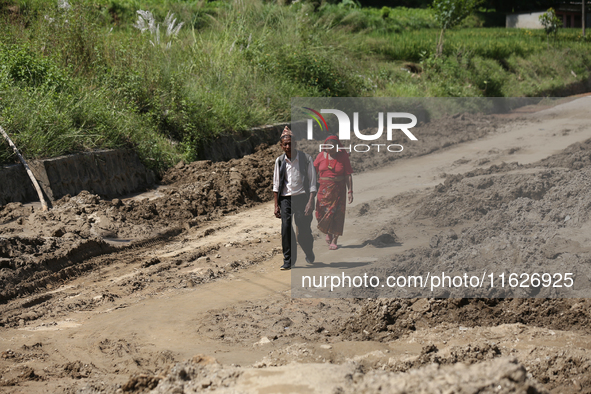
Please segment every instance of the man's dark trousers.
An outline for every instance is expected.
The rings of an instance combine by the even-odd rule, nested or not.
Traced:
[[[313,238],[311,229],[311,225],[313,214],[305,216],[304,211],[309,198],[309,194],[306,193],[294,196],[280,196],[279,199],[281,214],[282,225],[281,230],[283,254],[284,256],[284,264],[294,267],[297,257],[297,245],[291,241],[296,239],[294,230],[293,221],[299,230],[297,240],[308,258],[313,256]]]

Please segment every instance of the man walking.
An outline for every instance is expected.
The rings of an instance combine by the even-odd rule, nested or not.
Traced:
[[[294,266],[297,259],[297,245],[292,243],[292,239],[295,240],[295,233],[292,224],[293,220],[297,226],[298,232],[297,241],[305,253],[307,263],[313,263],[315,259],[313,251],[313,239],[311,228],[312,214],[315,208],[315,196],[317,191],[316,182],[316,174],[311,156],[296,149],[296,141],[292,139],[292,131],[286,126],[280,138],[281,147],[284,153],[276,159],[273,180],[273,187],[275,207],[274,212],[276,217],[282,220],[281,234],[284,263],[281,267],[282,270],[289,270]]]

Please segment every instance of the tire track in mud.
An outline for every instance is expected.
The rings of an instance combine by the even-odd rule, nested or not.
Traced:
[[[6,289],[0,293],[0,304],[4,304],[13,299],[20,297],[24,297],[34,294],[50,285],[54,286],[80,276],[89,271],[107,265],[128,255],[151,249],[160,244],[166,243],[176,236],[182,233],[183,228],[172,228],[161,234],[139,241],[134,241],[127,245],[116,247],[99,238],[84,240],[65,253],[40,258],[34,265],[30,265],[21,270],[18,277],[18,285],[11,289]]]
[[[101,254],[91,257],[87,252],[80,255],[86,257],[78,261],[70,254],[67,267],[26,283],[25,289],[32,288],[31,294],[27,293],[0,306],[0,325],[11,327],[33,324],[35,320],[42,320],[50,315],[53,306],[59,304],[61,299],[84,294],[79,304],[74,304],[61,313],[83,310],[89,311],[120,298],[144,295],[150,296],[172,289],[188,288],[224,278],[242,269],[266,261],[276,255],[280,249],[270,245],[267,231],[261,234],[246,229],[245,238],[228,243],[222,242],[226,232],[245,227],[249,217],[241,214],[233,225],[220,225],[215,222],[201,228],[175,228],[157,236],[115,248],[110,246]],[[92,279],[93,284],[85,290],[72,290],[72,285],[86,278]],[[99,291],[99,296],[89,296],[94,290]],[[242,252],[232,252],[238,248]],[[108,280],[112,275],[119,276]],[[34,309],[29,314],[28,309]]]

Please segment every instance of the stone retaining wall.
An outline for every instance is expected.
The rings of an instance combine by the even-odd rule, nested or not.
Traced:
[[[153,173],[145,168],[134,152],[123,150],[104,150],[83,153],[36,161],[29,161],[29,166],[40,184],[48,200],[54,201],[68,194],[75,195],[85,190],[108,198],[112,198],[144,190],[153,185],[156,179]],[[253,153],[256,147],[262,143],[273,144],[277,143],[283,129],[287,123],[259,127],[240,133],[222,135],[202,147],[198,159],[202,160],[223,161],[241,157]],[[38,197],[22,165],[0,166],[0,206],[12,202],[23,202],[38,201]]]
[[[226,161],[235,158],[240,158],[252,153],[254,153],[255,148],[262,143],[273,144],[277,143],[284,127],[290,123],[281,123],[283,124],[270,125],[254,128],[241,133],[229,134],[223,134],[217,137],[214,141],[207,143],[199,150],[198,160]]]
[[[38,200],[37,194],[24,168],[21,164],[15,164],[11,165],[0,166],[0,206],[11,202],[22,202]]]
[[[101,150],[29,162],[29,166],[37,179],[47,198],[51,201],[56,200],[68,194],[75,195],[84,190],[109,198],[142,191],[154,185],[155,179],[153,172],[145,167],[134,152],[126,150]],[[19,165],[4,166],[0,170],[0,203],[37,201],[38,197],[23,167]]]

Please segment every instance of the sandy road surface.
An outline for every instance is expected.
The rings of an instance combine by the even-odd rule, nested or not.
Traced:
[[[278,220],[272,216],[272,203],[263,203],[247,210],[195,226],[170,239],[93,258],[101,261],[98,267],[47,291],[6,303],[3,314],[27,313],[27,307],[36,306],[36,319],[22,319],[19,325],[0,328],[0,391],[7,392],[114,392],[133,375],[157,376],[175,363],[202,354],[214,357],[222,364],[280,366],[292,362],[356,363],[368,370],[408,371],[433,361],[433,353],[425,349],[425,345],[435,345],[442,364],[462,361],[471,363],[502,356],[514,356],[548,389],[560,391],[585,391],[580,381],[591,364],[591,331],[550,329],[550,325],[493,322],[468,328],[451,315],[447,321],[433,326],[416,318],[413,327],[390,338],[356,335],[344,324],[369,310],[366,304],[352,300],[291,299],[290,294],[291,274],[277,270],[281,262]],[[339,251],[327,251],[321,239],[316,244],[317,260],[325,265],[350,258],[350,245],[361,245],[387,224],[398,223],[394,227],[399,246],[369,251],[376,258],[428,245],[441,228],[432,223],[414,223],[411,217],[423,196],[451,175],[506,162],[533,163],[560,152],[571,144],[591,139],[591,97],[584,97],[558,107],[527,115],[519,125],[500,129],[490,135],[423,156],[396,161],[388,167],[363,173],[354,178],[355,194]],[[546,360],[567,364],[562,358],[566,350],[581,360],[577,372],[570,369],[556,372],[560,380],[545,379]],[[419,300],[408,303],[409,312],[434,311],[436,301]],[[355,214],[365,204],[374,214],[371,226],[359,226]],[[252,384],[242,382],[245,391],[266,386],[261,372],[251,372]],[[287,383],[268,392],[296,392],[286,370],[279,370]],[[531,174],[536,168],[516,168],[507,174]],[[381,202],[400,196],[396,203],[385,206]]]
[[[391,204],[382,208],[379,218],[373,217],[370,224],[363,220],[349,219],[349,228],[344,229],[346,236],[341,239],[344,248],[333,252],[321,248],[317,260],[324,260],[329,264],[345,259],[351,253],[347,246],[358,245],[371,238],[371,232],[399,217],[403,216],[416,207],[409,203],[413,201],[411,195],[444,182],[446,174],[464,173],[473,169],[513,162],[528,164],[536,162],[559,152],[574,143],[586,140],[591,137],[591,127],[589,123],[591,116],[591,97],[585,97],[578,100],[534,113],[525,115],[526,123],[502,127],[497,133],[471,142],[457,145],[446,150],[397,162],[391,166],[365,173],[354,178],[355,199],[352,208],[381,199],[391,199],[396,196],[408,193],[407,202],[403,199],[396,204]],[[433,230],[423,229],[418,233],[416,227],[403,226],[396,229],[396,234],[405,241],[398,250],[404,250],[428,243]],[[391,254],[391,250],[373,249],[372,257]],[[514,170],[514,173],[530,173],[536,170],[528,169]],[[410,143],[407,149],[413,149]]]

